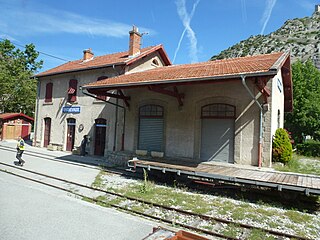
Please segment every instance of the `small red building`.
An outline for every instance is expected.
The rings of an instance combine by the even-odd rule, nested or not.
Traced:
[[[20,136],[25,140],[29,140],[33,122],[34,122],[34,119],[22,113],[3,113],[1,114],[0,115],[0,140],[13,139],[17,139],[18,136]]]

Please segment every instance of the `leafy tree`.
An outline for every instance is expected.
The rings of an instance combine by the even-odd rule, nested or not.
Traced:
[[[305,63],[298,61],[292,65],[293,94],[293,112],[285,114],[285,126],[291,133],[295,143],[300,143],[304,141],[304,136],[309,135],[316,139],[320,140],[320,103],[319,105],[320,97],[320,71],[313,65],[312,61],[308,61]]]
[[[32,117],[35,105],[36,95],[36,80],[31,78],[37,70],[42,67],[43,61],[37,61],[39,53],[35,50],[35,46],[31,44],[26,45],[24,50],[16,49],[14,45],[8,40],[0,41],[0,112],[22,112]]]
[[[292,160],[292,144],[291,144],[289,136],[286,130],[281,128],[277,129],[273,140],[272,151],[272,158],[274,162],[281,162],[286,164],[287,163],[291,160]]]

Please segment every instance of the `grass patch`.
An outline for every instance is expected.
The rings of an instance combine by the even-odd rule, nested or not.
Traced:
[[[230,224],[228,225],[219,232],[226,236],[236,238],[241,234],[241,230],[238,225],[232,224]]]
[[[126,196],[133,197],[148,201],[154,202],[160,204],[171,206],[177,206],[181,207],[185,210],[188,210],[197,213],[202,214],[206,213],[211,210],[210,204],[199,195],[189,194],[184,193],[174,189],[162,187],[156,187],[155,183],[148,182],[147,187],[145,183],[133,185],[128,186],[124,193]]]
[[[147,206],[142,204],[140,205],[135,205],[130,208],[134,211],[135,211],[144,213],[146,209],[148,209],[149,206]]]
[[[265,232],[261,230],[257,229],[253,229],[252,231],[251,229],[249,236],[245,239],[252,240],[258,240],[256,239],[263,240],[273,240],[278,239],[274,237],[269,235]]]
[[[307,157],[302,156],[295,154],[294,153],[292,161],[287,162],[289,163],[283,166],[275,166],[275,170],[286,172],[292,172],[306,174],[320,175],[320,168],[319,158],[313,158],[311,159]],[[311,161],[315,161],[314,164],[309,163],[304,163],[300,160],[303,159],[310,159],[310,162]]]
[[[227,201],[222,201],[224,202],[220,202],[220,203],[215,205],[218,209],[218,214],[222,215],[226,215],[231,212],[233,211],[236,206],[232,203]]]
[[[247,209],[243,208],[237,208],[233,210],[231,216],[234,220],[242,220],[246,218]]]
[[[92,187],[98,188],[102,188],[104,187],[102,175],[103,177],[104,173],[105,172],[101,171],[99,173],[95,178],[94,182],[92,183]]]
[[[310,215],[304,214],[299,213],[301,212],[290,210],[287,211],[283,214],[288,217],[292,222],[299,223],[304,223],[308,222],[312,220],[312,217]]]
[[[187,189],[181,189],[176,182],[173,187],[169,187],[155,184],[147,179],[148,176],[145,174],[144,180],[124,185],[117,188],[111,184],[104,184],[105,179],[103,171],[97,175],[93,185],[100,188],[104,188],[117,193],[162,205],[170,206],[200,214],[206,214],[221,217],[226,219],[231,218],[238,222],[244,220],[251,222],[262,222],[272,228],[281,228],[294,230],[298,235],[307,236],[315,238],[320,236],[315,228],[319,225],[319,221],[315,221],[316,218],[312,215],[299,212],[292,209],[287,211],[278,211],[277,207],[268,205],[261,200],[256,204],[249,203],[244,200],[233,201],[233,199],[210,196],[188,191]],[[109,207],[113,204],[118,205],[125,200],[118,197],[111,199],[105,196],[101,196],[96,199],[104,201],[98,205]],[[231,237],[239,237],[241,233],[236,225],[222,227],[221,232]],[[275,239],[271,236],[261,231],[248,232],[249,237],[245,239]],[[144,204],[131,206],[132,209],[143,213],[147,208]],[[274,219],[281,219],[286,217],[290,222],[275,221]],[[205,223],[204,228],[209,229],[213,227],[209,224]],[[175,222],[175,216],[168,215],[168,219],[173,219]],[[300,227],[303,223],[303,228]]]
[[[95,203],[92,199],[87,197],[83,197],[82,200],[90,203]]]

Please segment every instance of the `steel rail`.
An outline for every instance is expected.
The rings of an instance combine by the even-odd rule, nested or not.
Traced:
[[[123,195],[123,194],[116,193],[101,189],[89,186],[83,184],[52,176],[45,174],[39,173],[34,171],[19,167],[13,166],[12,165],[0,162],[0,164],[6,166],[37,175],[67,183],[92,190],[102,192],[106,194],[112,195],[130,200],[145,204],[154,206],[171,211],[173,211],[187,215],[195,216],[208,221],[214,221],[223,223],[228,224],[232,224],[248,229],[254,229],[266,232],[273,235],[291,238],[305,240],[311,240],[311,239],[291,234],[281,232],[273,230],[257,227],[250,225],[237,222],[220,218],[195,213],[188,211],[175,208],[159,204],[144,200]],[[153,216],[146,214],[150,217],[156,218],[158,217]],[[142,213],[138,213],[143,215],[146,213]],[[4,172],[8,172],[6,171],[0,170]],[[39,183],[43,183],[40,180]],[[167,220],[163,220],[166,222]],[[176,224],[178,223],[172,222]]]
[[[89,164],[94,166],[90,166],[86,165],[88,164],[87,162],[70,159],[71,160],[65,159],[67,160],[59,159],[58,160],[59,157],[53,155],[42,153],[38,153],[34,151],[29,151],[29,150],[24,152],[24,155],[26,155],[44,159],[48,160],[76,166],[85,167],[83,168],[97,169],[101,170],[105,172],[121,175],[125,175],[131,177],[137,176],[129,173],[128,175],[128,171],[118,170],[120,169],[114,170],[114,167],[113,170],[112,170],[106,166],[105,166],[92,163]],[[12,152],[16,152],[16,149],[11,147],[3,146],[0,145],[0,150],[10,151]],[[70,162],[70,160],[74,161],[75,162]]]
[[[1,169],[0,168],[0,172],[2,172],[18,177],[31,181],[51,187],[60,190],[73,194],[80,197],[88,199],[98,204],[100,203],[102,204],[106,204],[115,208],[134,213],[143,216],[148,217],[153,219],[183,227],[194,231],[207,234],[213,236],[215,236],[230,240],[240,240],[240,239],[227,236],[214,232],[209,231],[204,229],[197,228],[186,224],[175,222],[175,221],[162,218],[158,217],[148,214],[144,213],[131,209],[127,208],[114,204],[106,202],[105,201],[90,197],[84,195],[79,193],[75,192],[72,190],[57,186],[53,184],[43,182],[39,180],[24,176],[11,172]]]

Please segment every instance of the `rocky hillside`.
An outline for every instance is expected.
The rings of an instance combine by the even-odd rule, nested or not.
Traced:
[[[282,51],[291,50],[292,61],[296,61],[298,58],[304,61],[308,59],[312,59],[320,69],[320,12],[316,11],[311,17],[299,18],[286,21],[280,29],[267,35],[261,35],[253,36],[223,51],[219,54],[212,57],[211,60],[237,57],[251,55],[275,52]]]

